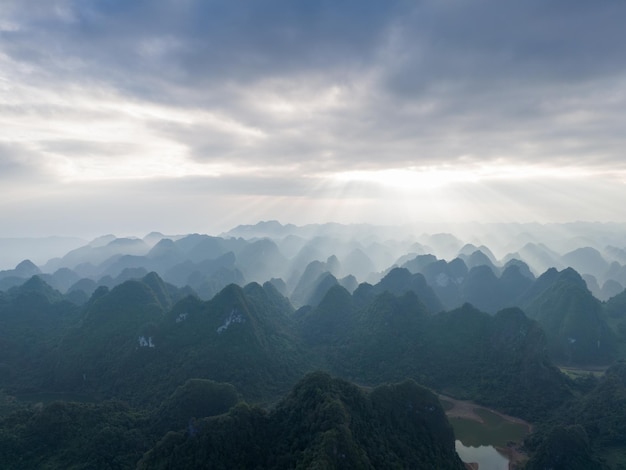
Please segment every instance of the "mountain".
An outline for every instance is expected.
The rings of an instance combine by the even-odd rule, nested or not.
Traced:
[[[60,258],[50,260],[44,267],[45,272],[51,272],[63,267],[73,269],[82,264],[88,263],[94,265],[98,265],[115,256],[128,255],[140,256],[146,254],[150,248],[142,239],[119,238],[109,235],[110,236],[100,237],[85,245],[70,251]]]
[[[461,294],[464,301],[468,302],[482,310],[495,313],[502,303],[499,279],[496,276],[494,272],[489,266],[482,264],[470,269],[464,282],[461,289]]]
[[[609,263],[605,260],[599,251],[591,247],[582,247],[567,253],[562,256],[563,263],[581,273],[586,274],[590,274],[603,281],[605,280],[605,276],[609,267]]]
[[[329,275],[331,275],[332,266],[327,263],[319,261],[311,261],[306,267],[304,271],[298,280],[290,296],[290,298],[294,306],[299,307],[306,305],[311,305],[310,300],[314,293],[318,288],[319,284]]]
[[[559,254],[552,250],[544,244],[540,243],[528,243],[514,254],[505,257],[505,261],[512,258],[520,259],[530,266],[535,273],[542,273],[551,268],[562,269],[565,267]]]
[[[86,307],[82,322],[66,334],[59,349],[55,389],[59,391],[73,390],[110,398],[120,398],[141,406],[153,404],[173,392],[175,388],[190,378],[202,378],[235,384],[245,398],[264,399],[288,388],[303,371],[306,361],[294,332],[291,304],[270,285],[249,284],[244,288],[234,285],[228,286],[207,303],[191,296],[182,297],[185,292],[163,282],[154,272],[140,280],[128,281],[109,291],[104,287],[96,291]]]
[[[28,279],[33,276],[42,274],[41,270],[29,260],[24,260],[17,265],[14,269],[0,271],[0,290],[6,291],[13,287],[21,285]]]
[[[570,395],[565,379],[547,357],[545,336],[537,323],[528,319],[520,309],[507,309],[492,315],[482,312],[467,304],[456,310],[433,315],[414,292],[409,290],[398,296],[386,291],[376,294],[374,286],[363,284],[350,296],[343,288],[335,287],[329,291],[318,307],[304,313],[300,320],[302,334],[313,347],[325,367],[339,375],[358,382],[375,384],[409,377],[425,385],[463,399],[472,399],[516,415],[532,419],[545,415]]]
[[[492,270],[494,274],[499,274],[499,269],[494,263],[490,257],[480,250],[477,250],[467,255],[461,252],[458,257],[463,260],[469,269],[480,266],[488,266]]]
[[[249,281],[264,282],[272,277],[282,277],[286,271],[287,261],[273,241],[269,239],[263,239],[252,242],[236,254],[237,266],[242,272],[245,278]]]
[[[573,426],[555,426],[540,444],[533,455],[524,468],[528,470],[560,469],[565,470],[607,470],[611,468],[594,455],[586,432],[581,426],[575,425]]]
[[[262,238],[260,237],[281,238],[289,234],[297,227],[291,224],[283,225],[279,222],[275,220],[271,220],[269,221],[262,221],[252,225],[240,225],[232,229],[228,232],[228,236],[248,238]]]
[[[351,331],[355,324],[352,295],[340,285],[336,285],[328,289],[322,300],[316,307],[304,313],[299,320],[299,325],[300,333],[310,346],[319,344],[324,345],[338,343],[344,339],[347,331]]]
[[[150,431],[146,426],[147,419],[146,414],[123,403],[114,401],[98,403],[84,403],[56,401],[45,405],[41,403],[37,406],[19,408],[14,412],[5,417],[0,417],[0,461],[4,470],[20,470],[28,468],[61,468],[65,469],[90,468],[109,470],[124,468],[133,468],[144,452],[148,451],[151,440]]]
[[[591,390],[565,403],[553,412],[551,418],[536,429],[534,433],[527,437],[525,445],[533,454],[527,467],[533,469],[554,468],[581,469],[616,469],[623,468],[625,455],[623,445],[626,439],[626,363],[620,361],[608,368],[602,377],[598,378],[591,376],[585,377],[584,382],[593,384]]]
[[[283,400],[269,412],[243,404],[236,406],[226,415],[201,420],[194,425],[192,433],[168,433],[138,464],[138,469],[159,468],[193,468],[200,461],[205,468],[273,468],[277,469],[300,468],[415,468],[464,469],[454,449],[454,434],[435,395],[410,381],[377,388],[368,393],[349,383],[321,373],[312,373],[301,380]]]
[[[345,257],[342,258],[341,266],[342,270],[341,272],[343,276],[353,275],[360,280],[364,280],[368,278],[370,274],[376,271],[376,267],[368,255],[363,250],[356,248],[348,253]]]
[[[167,297],[158,283],[149,278],[127,281],[110,290],[104,286],[96,290],[87,305],[81,322],[66,333],[58,349],[58,361],[55,370],[55,389],[61,391],[73,390],[108,397],[113,397],[123,393],[124,383],[130,381],[137,374],[135,370],[138,365],[138,356],[142,350],[154,348],[154,338],[158,324],[165,312]]]
[[[435,313],[443,310],[443,306],[434,291],[427,283],[423,275],[419,273],[413,275],[407,268],[394,268],[374,286],[373,293],[382,293],[386,291],[396,295],[401,295],[409,291],[414,292],[419,298],[430,312]]]
[[[462,305],[463,301],[462,288],[463,284],[466,280],[468,269],[464,261],[458,258],[448,262],[444,260],[439,260],[432,255],[420,255],[402,265],[413,273],[422,273],[429,284],[446,309],[452,309]]]
[[[67,330],[80,319],[80,312],[78,306],[69,301],[59,292],[53,289],[38,276],[34,276],[21,285],[11,289],[0,297],[0,387],[10,390],[23,392],[31,392],[47,388],[52,379],[51,374],[54,367],[53,353]]]
[[[559,272],[549,270],[537,279],[531,288],[536,293],[524,306],[525,312],[539,323],[545,331],[551,356],[557,361],[572,364],[602,364],[609,363],[615,355],[615,337],[604,319],[601,304],[587,288],[584,279],[574,270],[569,268]]]
[[[425,235],[421,237],[420,242],[432,248],[431,253],[443,259],[452,259],[459,251],[463,245],[462,241],[455,236],[449,233],[437,233],[430,235]]]
[[[86,241],[82,239],[73,237],[60,237],[19,238],[0,238],[0,270],[14,265],[25,259],[30,259],[36,264],[40,265],[53,258],[62,256],[69,251],[84,245]]]
[[[480,309],[490,313],[494,313],[503,308],[520,305],[519,300],[531,285],[534,277],[525,263],[516,259],[509,260],[500,274],[501,270],[492,264],[487,256],[481,255],[474,258],[466,257],[467,261],[477,264],[470,269],[464,260],[460,258],[456,258],[448,262],[444,260],[439,260],[432,255],[420,255],[402,265],[412,272],[423,274],[427,282],[446,309],[454,309],[468,302]]]
[[[570,423],[582,424],[592,443],[606,447],[618,446],[626,442],[626,364],[622,361],[613,365],[607,370],[594,389],[570,408],[570,412],[566,416]]]

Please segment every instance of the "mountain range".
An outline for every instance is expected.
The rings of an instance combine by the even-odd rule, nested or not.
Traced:
[[[621,452],[624,375],[619,360],[626,358],[626,290],[601,301],[590,288],[588,274],[558,263],[537,274],[528,261],[515,257],[499,258],[485,245],[463,243],[448,233],[427,237],[438,253],[415,241],[394,242],[369,239],[338,240],[341,225],[307,240],[298,228],[270,223],[256,228],[284,232],[284,239],[251,239],[197,235],[170,237],[154,233],[140,240],[103,237],[40,266],[26,260],[0,275],[0,459],[6,468],[38,467],[52,463],[67,469],[78,459],[87,459],[99,468],[127,468],[131,460],[143,468],[168,468],[200,458],[228,468],[261,461],[263,469],[318,465],[380,468],[382,462],[436,462],[437,468],[459,468],[450,429],[432,391],[475,402],[537,424],[526,445],[531,455],[528,469],[550,464],[554,449],[580,449],[569,468],[600,468]],[[610,366],[603,378],[564,375],[557,366]],[[591,250],[580,250],[556,259],[587,259],[589,269],[606,267]],[[108,435],[80,434],[77,429],[95,422],[107,423]],[[73,448],[78,445],[93,450],[86,437],[105,443],[109,452],[87,454]],[[407,421],[407,410],[421,407],[438,418]],[[31,407],[26,400],[43,394],[63,401]],[[406,442],[414,436],[429,444],[408,449]],[[222,446],[229,451],[213,461],[211,455]],[[614,249],[612,264],[620,263],[621,250]],[[398,408],[399,397],[416,408]]]

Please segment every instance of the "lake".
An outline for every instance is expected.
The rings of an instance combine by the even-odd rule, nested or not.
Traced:
[[[528,425],[522,422],[515,422],[488,410],[468,402],[448,401],[442,398],[442,404],[449,414],[448,419],[454,429],[456,440],[456,450],[463,461],[469,463],[475,462],[479,464],[479,470],[508,470],[510,457],[513,453],[510,447],[510,443],[520,443],[529,432]]]
[[[492,446],[477,446],[479,447],[465,446],[460,440],[456,440],[455,445],[456,451],[463,462],[470,463],[474,462],[479,464],[479,470],[509,470],[509,459],[500,453]]]

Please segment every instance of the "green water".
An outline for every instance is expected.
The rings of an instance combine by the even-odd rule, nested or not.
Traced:
[[[452,417],[448,419],[454,429],[455,435],[461,442],[467,446],[474,446],[489,445],[499,447],[506,447],[508,442],[513,441],[519,442],[524,439],[528,432],[527,427],[522,424],[509,422],[498,415],[487,410],[478,408],[474,411],[484,420],[484,424],[470,419]]]
[[[455,432],[457,452],[464,462],[478,462],[480,470],[508,470],[508,459],[497,451],[495,447],[504,448],[510,441],[519,442],[527,435],[528,430],[525,425],[508,421],[496,414],[484,409],[476,408],[475,412],[483,419],[484,423],[468,419],[452,417],[448,418]]]

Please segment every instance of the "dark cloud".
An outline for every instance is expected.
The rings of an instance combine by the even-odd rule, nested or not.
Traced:
[[[509,2],[492,0],[460,1],[357,0],[302,2],[286,0],[267,0],[235,2],[194,0],[116,1],[67,1],[37,2],[38,8],[14,8],[9,11],[21,29],[2,33],[4,48],[17,58],[51,67],[60,67],[59,58],[77,58],[74,71],[117,80],[120,86],[132,88],[138,78],[160,79],[189,86],[198,86],[225,81],[247,83],[266,78],[322,73],[336,79],[353,79],[352,73],[378,66],[389,67],[388,84],[392,89],[405,92],[437,89],[443,81],[460,90],[474,89],[482,83],[490,89],[495,81],[506,87],[516,84],[547,80],[570,81],[624,71],[626,53],[620,46],[626,37],[622,22],[626,8],[622,2],[544,1]],[[385,50],[392,55],[384,61]]]
[[[235,2],[194,0],[182,2],[171,0],[124,2],[126,1],[95,1],[60,2],[62,14],[49,7],[46,14],[29,14],[20,10],[15,14],[21,30],[3,33],[4,47],[13,57],[50,68],[62,68],[58,58],[77,58],[70,71],[115,81],[120,86],[135,92],[143,88],[138,78],[148,79],[148,84],[155,85],[161,79],[191,86],[199,86],[222,81],[249,83],[261,78],[305,73],[311,71],[341,69],[370,60],[393,19],[407,2],[397,1],[382,2],[349,0],[340,1],[294,2],[286,0],[270,0]]]

